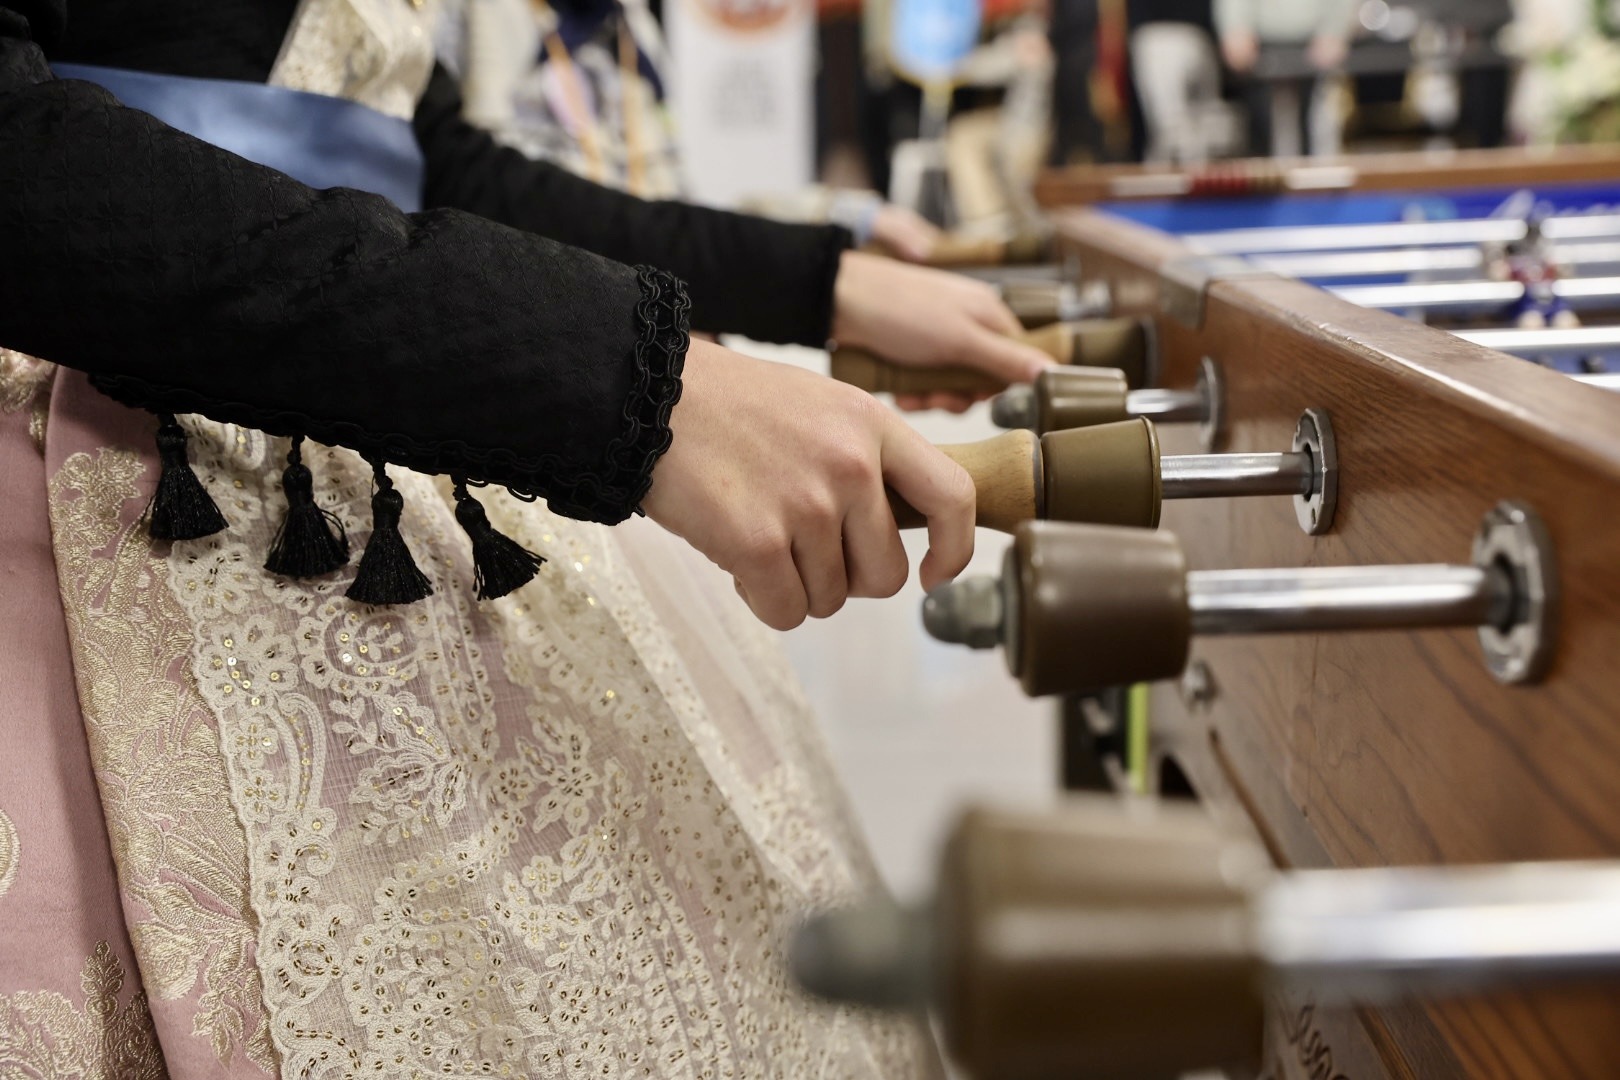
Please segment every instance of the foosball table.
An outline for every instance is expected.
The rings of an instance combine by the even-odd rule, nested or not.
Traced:
[[[1007,436],[951,449],[980,484],[980,523],[1015,533],[1001,577],[958,581],[930,596],[923,618],[936,638],[1001,652],[1026,693],[1071,698],[1099,731],[1118,727],[1116,782],[1204,804],[1152,820],[1091,806],[1048,817],[969,816],[947,855],[931,932],[891,914],[824,920],[801,951],[801,977],[835,997],[938,1004],[949,1043],[974,1077],[1167,1077],[1201,1065],[1271,1078],[1620,1077],[1620,548],[1613,536],[1620,497],[1620,155],[1582,154],[1578,182],[1480,165],[1444,186],[1128,200],[1054,210],[1056,258],[1086,317],[1030,333],[1063,363],[993,402]],[[969,374],[924,375],[849,356],[834,369],[874,390],[989,389]]]

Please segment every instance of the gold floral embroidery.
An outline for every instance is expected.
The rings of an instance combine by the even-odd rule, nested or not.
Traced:
[[[0,1076],[57,1080],[165,1080],[168,1075],[144,993],[137,991],[123,1007],[117,1001],[126,974],[107,942],[99,942],[80,973],[86,1001],[82,1010],[56,992],[21,992],[0,996]]]
[[[43,397],[42,391],[47,387],[56,372],[54,365],[19,352],[0,347],[0,414],[16,413],[35,403],[36,397]]]
[[[193,1029],[227,1063],[238,1052],[268,1072],[275,1065],[252,948],[244,833],[231,808],[213,720],[186,676],[185,660],[190,644],[189,623],[163,584],[167,570],[139,527],[122,519],[119,512],[138,495],[135,482],[145,467],[132,452],[106,450],[69,457],[51,481],[50,499],[60,583],[74,652],[79,695],[126,906],[129,932],[151,992],[161,999],[179,999],[201,987]]]
[[[0,809],[0,897],[4,896],[13,883],[17,875],[20,858],[20,844],[16,828],[8,816]]]
[[[260,927],[257,952],[272,1033],[286,1076],[325,1077],[460,1075],[654,1077],[918,1076],[930,1059],[914,1031],[807,1004],[786,979],[781,940],[806,907],[873,886],[810,770],[780,759],[775,731],[746,760],[719,746],[714,712],[656,621],[636,612],[638,589],[609,532],[483,493],[492,515],[550,560],[535,584],[494,605],[474,602],[466,546],[444,484],[396,469],[393,481],[406,500],[405,537],[436,592],[408,609],[366,609],[341,597],[348,575],[287,584],[257,568],[280,513],[275,471],[235,429],[198,422],[189,447],[198,475],[254,512],[232,512],[230,532],[173,547],[166,580],[192,626],[191,679],[214,713],[237,813],[247,831],[251,896]],[[370,468],[349,452],[305,449],[321,502],[361,541],[369,518]],[[756,722],[741,703],[734,726],[748,734]]]

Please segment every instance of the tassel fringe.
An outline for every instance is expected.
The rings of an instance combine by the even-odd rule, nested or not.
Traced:
[[[312,471],[300,461],[303,436],[294,436],[283,476],[283,486],[288,505],[287,513],[271,545],[265,565],[270,572],[291,578],[308,578],[332,572],[347,564],[351,553],[345,531],[338,517],[315,504]]]
[[[388,477],[383,462],[373,461],[376,489],[372,499],[373,531],[358,565],[356,575],[346,594],[352,600],[369,605],[389,605],[410,603],[424,598],[433,592],[432,584],[417,566],[399,529],[404,501]]]
[[[156,440],[159,455],[160,471],[157,487],[148,511],[148,531],[154,539],[166,541],[198,539],[223,531],[229,524],[189,465],[187,449],[188,437],[172,413],[162,413]]]
[[[478,599],[494,599],[507,595],[532,580],[545,560],[493,528],[482,505],[468,491],[465,481],[458,477],[454,483],[455,513],[458,521],[471,540]]]

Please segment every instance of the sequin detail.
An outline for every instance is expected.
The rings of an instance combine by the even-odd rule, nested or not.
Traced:
[[[247,833],[252,904],[259,920],[258,961],[284,1075],[307,1077],[484,1075],[654,1077],[919,1076],[930,1056],[913,1029],[807,1004],[787,980],[782,940],[806,909],[873,889],[869,864],[815,766],[796,760],[764,707],[790,695],[767,691],[756,704],[716,670],[694,677],[610,531],[488,493],[491,520],[551,561],[521,594],[478,604],[463,586],[473,573],[447,483],[397,469],[407,508],[402,527],[436,591],[412,609],[378,610],[350,603],[328,582],[288,586],[252,572],[248,555],[274,527],[274,514],[234,515],[232,533],[174,546],[167,586],[193,625],[190,673],[217,719],[234,805]],[[243,498],[263,508],[274,474],[243,459],[226,430],[203,422],[192,437],[199,470],[240,484]],[[309,452],[345,526],[365,520],[371,470],[352,453],[315,448]],[[807,715],[794,713],[790,725],[813,731]]]

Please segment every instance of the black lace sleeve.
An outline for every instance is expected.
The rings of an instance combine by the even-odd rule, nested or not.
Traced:
[[[532,161],[462,119],[462,98],[454,79],[441,67],[434,74],[416,115],[415,128],[427,160],[427,205],[457,207],[627,263],[648,263],[668,270],[686,282],[691,294],[693,326],[704,331],[741,333],[760,340],[821,346],[828,341],[839,256],[851,243],[850,233],[840,227],[793,225],[671,201],[650,202],[595,184],[550,163]]]
[[[681,285],[669,274],[630,267],[453,209],[405,216],[381,198],[347,190],[316,191],[165,127],[88,84],[53,80],[29,32],[60,27],[60,0],[0,0],[0,344],[87,371],[103,389],[129,402],[161,410],[195,412],[284,434],[300,433],[420,470],[458,474],[541,496],[565,514],[611,523],[631,514],[649,486],[651,467],[669,441],[668,416],[679,393],[688,308]]]

